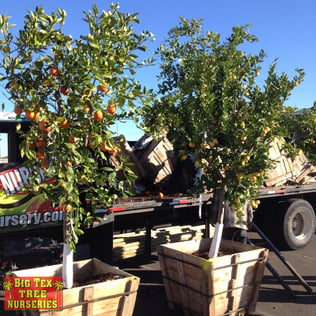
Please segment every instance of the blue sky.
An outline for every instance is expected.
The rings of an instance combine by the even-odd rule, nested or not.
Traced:
[[[278,57],[278,73],[285,72],[291,77],[295,74],[294,69],[301,68],[305,70],[306,74],[304,82],[294,90],[287,104],[301,108],[311,107],[316,99],[315,87],[316,83],[316,29],[315,22],[316,2],[312,0],[295,1],[291,0],[268,0],[264,1],[250,0],[199,0],[195,1],[189,0],[120,0],[120,11],[133,13],[138,12],[140,21],[139,31],[146,29],[150,31],[155,35],[156,41],[150,44],[150,51],[155,50],[160,43],[167,37],[167,33],[170,28],[178,24],[180,16],[188,18],[204,18],[204,29],[220,33],[223,40],[230,35],[233,26],[251,24],[250,32],[258,37],[259,41],[248,49],[257,53],[261,48],[268,54],[260,77],[265,78],[265,69]],[[86,25],[82,20],[82,12],[90,9],[94,3],[101,9],[108,9],[110,3],[116,1],[98,0],[53,0],[0,0],[0,13],[12,16],[11,22],[17,24],[17,28],[23,27],[23,18],[27,10],[32,10],[38,5],[42,5],[48,14],[58,8],[67,10],[67,18],[64,31],[71,34],[75,37],[85,32]],[[156,88],[156,77],[159,72],[158,67],[152,67],[140,72],[138,76],[139,81],[150,88]],[[133,124],[127,122],[124,126],[118,125],[116,131],[126,135],[128,140],[137,140],[143,133],[134,128]],[[0,102],[6,104],[5,111],[10,111],[14,108],[3,96],[4,89],[0,84]]]

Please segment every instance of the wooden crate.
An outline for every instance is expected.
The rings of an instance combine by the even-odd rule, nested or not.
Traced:
[[[171,309],[180,310],[186,315],[213,316],[223,315],[227,313],[231,315],[236,315],[240,310],[244,310],[248,313],[254,313],[265,265],[268,255],[268,249],[254,247],[249,245],[230,241],[222,240],[220,251],[228,254],[216,258],[206,259],[193,254],[197,252],[208,252],[211,244],[211,239],[194,240],[162,245],[157,248],[157,251],[162,273],[168,304]]]
[[[26,311],[25,315],[58,316],[98,316],[96,315],[111,316],[121,315],[124,316],[132,316],[133,312],[140,280],[139,278],[119,269],[109,265],[96,259],[90,259],[81,261],[74,262],[74,283],[93,275],[112,273],[124,277],[118,279],[82,286],[72,288],[63,290],[63,311],[35,311]],[[61,276],[62,272],[62,265],[53,265],[44,267],[17,271],[15,271],[15,276]]]
[[[304,153],[301,153],[293,159],[287,157],[285,153],[282,149],[285,142],[285,140],[281,138],[276,138],[271,144],[269,152],[269,158],[275,161],[275,165],[272,169],[267,172],[267,178],[265,181],[265,185],[268,186],[280,185],[285,183],[289,181],[296,183],[300,183],[308,173],[312,172],[313,166],[309,163],[307,158]]]
[[[130,164],[130,169],[134,172],[137,177],[142,177],[146,175],[145,171],[139,162],[138,159],[127,141],[123,135],[121,135],[115,138],[114,137],[114,142],[119,149],[120,154],[124,156],[128,157]],[[116,166],[121,166],[121,162],[116,155],[111,155],[110,159],[113,165]],[[124,178],[121,174],[120,178]]]
[[[166,180],[172,173],[174,169],[175,159],[174,154],[173,147],[166,137],[164,137],[158,140],[149,137],[143,136],[135,146],[134,152],[143,170],[146,170],[146,177],[151,180],[153,184],[157,184],[161,182]]]

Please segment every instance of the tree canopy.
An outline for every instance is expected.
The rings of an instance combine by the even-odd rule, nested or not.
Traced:
[[[153,106],[146,108],[145,125],[151,133],[167,132],[167,136],[176,146],[180,159],[187,159],[189,153],[193,156],[197,166],[201,167],[203,171],[202,176],[198,179],[197,192],[219,188],[226,189],[225,197],[240,216],[244,214],[242,206],[256,195],[256,190],[262,185],[266,170],[271,167],[272,162],[269,158],[269,144],[274,137],[287,134],[287,130],[280,121],[284,110],[284,103],[290,95],[293,88],[303,80],[304,71],[297,68],[297,75],[290,79],[286,73],[277,74],[275,61],[269,68],[263,84],[259,85],[257,81],[266,53],[262,50],[257,54],[247,53],[241,49],[245,43],[251,44],[259,39],[249,32],[248,26],[237,26],[233,28],[231,36],[222,42],[219,34],[203,30],[202,20],[180,18],[180,24],[170,30],[168,39],[159,47],[158,54],[161,60],[161,72],[159,78],[159,94]]]
[[[96,206],[108,206],[121,194],[128,194],[127,183],[131,184],[135,176],[129,167],[127,159],[123,157],[119,150],[119,141],[115,142],[111,126],[118,120],[129,118],[137,119],[143,105],[150,101],[152,94],[134,78],[137,68],[151,64],[152,60],[140,60],[139,56],[146,48],[146,43],[153,37],[149,31],[135,33],[133,27],[138,23],[137,14],[123,13],[119,11],[119,6],[113,3],[108,11],[101,11],[95,4],[90,11],[84,13],[83,19],[87,25],[87,33],[75,38],[63,32],[63,26],[66,21],[66,12],[60,9],[48,15],[41,5],[26,15],[24,27],[13,35],[12,30],[14,26],[9,24],[9,17],[0,14],[0,27],[1,31],[0,50],[2,54],[1,67],[1,80],[5,82],[9,98],[14,104],[18,118],[23,112],[31,122],[31,127],[25,134],[21,131],[23,142],[20,149],[23,156],[27,158],[26,163],[33,171],[29,190],[42,193],[56,205],[63,206],[66,212],[65,218],[72,233],[66,239],[74,247],[78,235],[82,233],[82,225],[91,223]],[[121,163],[113,166],[109,162],[114,154]],[[49,182],[40,183],[38,176],[42,171]],[[86,206],[87,202],[91,207],[91,211]]]

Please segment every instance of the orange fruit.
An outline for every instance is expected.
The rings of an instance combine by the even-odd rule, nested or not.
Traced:
[[[101,143],[100,148],[101,150],[105,152],[106,151],[109,149],[106,144],[106,141],[105,141]]]
[[[68,86],[64,85],[60,87],[59,92],[64,95],[68,95],[70,91],[70,88]]]
[[[107,151],[110,155],[115,155],[117,152],[117,148],[115,147],[111,148],[108,148]]]
[[[116,112],[116,108],[115,104],[112,103],[108,105],[107,108],[107,112],[111,114],[114,114]]]
[[[64,208],[65,210],[66,211],[71,211],[72,209],[72,205],[71,204],[67,204],[67,206],[66,204]]]
[[[56,67],[52,67],[50,70],[50,75],[54,76],[58,76],[59,74],[59,72],[57,68]]]
[[[64,119],[60,124],[61,127],[65,128],[69,128],[70,126],[67,119]]]
[[[39,128],[41,131],[48,132],[52,130],[52,126],[49,125],[49,120],[47,119],[45,119],[39,122]]]
[[[36,154],[38,159],[42,160],[45,159],[45,156],[43,152],[37,152]]]
[[[49,167],[49,166],[48,162],[44,159],[41,161],[41,165],[46,169],[50,168]]]
[[[158,195],[159,198],[163,198],[164,196],[165,195],[161,192],[159,192]]]
[[[40,148],[41,147],[45,147],[45,143],[46,144],[43,138],[39,138],[35,145]]]
[[[68,141],[71,143],[75,143],[75,141],[74,137],[70,136],[68,136]]]
[[[97,110],[94,114],[94,119],[99,122],[101,122],[103,118],[103,112],[101,110]]]
[[[108,90],[108,88],[102,85],[100,85],[96,88],[101,92],[107,92]]]
[[[36,115],[35,111],[27,110],[25,114],[26,118],[28,118],[30,120],[34,120],[36,116]]]
[[[96,145],[94,141],[90,141],[89,140],[88,145],[91,149],[95,149],[96,147]]]

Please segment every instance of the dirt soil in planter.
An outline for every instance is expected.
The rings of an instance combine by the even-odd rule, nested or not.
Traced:
[[[196,251],[197,252],[193,252],[192,255],[197,256],[204,259],[210,259],[208,255],[208,251],[204,252]],[[219,250],[218,255],[219,257],[227,255],[231,255],[237,252],[231,251],[223,251]]]
[[[87,276],[87,278],[75,281],[74,280],[73,286],[76,287],[84,286],[86,285],[98,283],[110,281],[119,279],[124,278],[124,276],[112,273],[106,273],[104,274],[100,274],[92,276]]]

